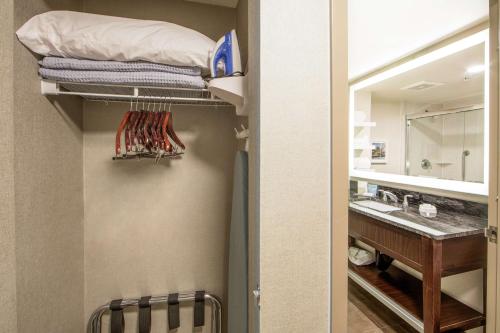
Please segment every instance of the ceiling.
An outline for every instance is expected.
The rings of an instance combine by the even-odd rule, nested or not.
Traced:
[[[373,71],[420,50],[468,28],[480,22],[488,20],[489,4],[487,0],[378,0],[348,0],[348,19],[349,29],[348,33],[349,53],[349,79],[358,78]]]
[[[431,104],[444,102],[460,98],[482,94],[484,89],[484,73],[472,75],[469,80],[464,80],[466,69],[473,65],[484,64],[484,44],[480,44],[470,48],[396,76],[383,81],[362,90],[365,91],[372,91],[372,99],[387,101],[402,101],[417,103],[426,103]],[[428,81],[443,84],[422,90],[401,90],[403,88],[422,81]]]
[[[184,1],[195,2],[205,4],[220,6],[228,7],[232,8],[236,8],[239,0],[186,0]]]

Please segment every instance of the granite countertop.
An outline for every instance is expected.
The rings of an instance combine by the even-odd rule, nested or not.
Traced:
[[[438,210],[436,218],[426,218],[419,215],[418,207],[410,206],[407,212],[402,211],[396,211],[388,213],[382,213],[372,209],[363,207],[355,204],[357,200],[351,200],[349,204],[349,209],[353,211],[375,219],[418,234],[438,240],[461,237],[478,234],[483,234],[484,230],[487,226],[487,219],[456,212],[444,210]]]

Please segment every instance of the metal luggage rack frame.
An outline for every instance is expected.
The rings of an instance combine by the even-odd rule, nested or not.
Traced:
[[[215,96],[207,89],[176,88],[172,87],[146,86],[115,85],[111,84],[83,83],[57,82],[41,79],[41,91],[43,95],[64,95],[79,96],[90,101],[118,102],[137,101],[159,103],[166,103],[176,105],[188,105],[222,107],[231,107],[231,104]]]
[[[211,332],[218,333],[222,333],[222,304],[218,297],[212,294],[205,293],[205,299],[211,306],[211,316],[212,321]],[[97,308],[90,317],[87,326],[87,333],[101,333],[101,320],[104,313],[110,310],[110,302]],[[189,292],[187,293],[179,293],[178,300],[180,304],[195,302],[195,292]],[[162,295],[160,296],[152,296],[149,302],[152,306],[160,304],[168,304],[168,295]],[[138,307],[139,302],[139,298],[127,298],[122,300],[121,304],[124,309],[130,307]]]

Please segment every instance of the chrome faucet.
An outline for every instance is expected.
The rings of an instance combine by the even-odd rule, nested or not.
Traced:
[[[409,198],[413,198],[413,195],[404,195],[404,198],[402,207],[405,213],[406,212],[407,212],[409,206],[408,199]]]
[[[382,200],[385,202],[389,201],[388,200],[388,198],[395,203],[398,203],[398,199],[396,195],[394,193],[387,191],[383,190],[379,190],[379,192],[381,192],[383,196]]]

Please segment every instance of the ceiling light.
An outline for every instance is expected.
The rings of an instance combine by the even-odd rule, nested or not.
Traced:
[[[471,66],[466,69],[466,73],[471,74],[477,74],[485,71],[485,66],[481,64],[482,65],[475,65]]]
[[[438,82],[423,81],[419,81],[410,85],[400,88],[402,90],[408,90],[419,91],[429,89],[433,87],[444,85],[444,83]]]

